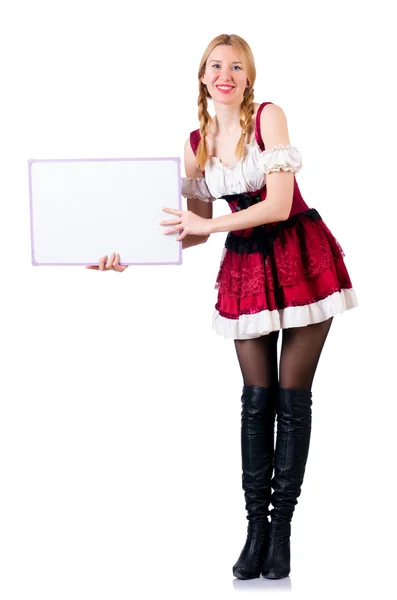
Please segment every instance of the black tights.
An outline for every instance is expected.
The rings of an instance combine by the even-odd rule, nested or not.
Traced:
[[[332,322],[332,317],[326,321],[302,327],[282,329],[282,341],[279,365],[279,379],[278,374],[277,345],[279,333],[278,331],[257,338],[245,340],[235,340],[237,355],[243,377],[244,385],[253,385],[265,387],[270,387],[278,384],[280,388],[305,389],[310,391],[319,359]]]

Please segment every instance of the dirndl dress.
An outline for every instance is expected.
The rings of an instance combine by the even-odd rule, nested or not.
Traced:
[[[213,316],[213,327],[218,334],[226,338],[237,339],[252,339],[280,329],[305,326],[326,320],[357,305],[357,299],[344,260],[344,253],[340,245],[315,208],[310,208],[303,199],[294,174],[294,187],[292,207],[287,220],[228,233],[215,284],[218,294]],[[182,193],[185,198],[195,197],[207,202],[223,198],[228,204],[232,212],[238,212],[266,199],[266,174],[279,170],[298,172],[302,166],[302,160],[299,152],[295,146],[276,146],[271,150],[265,150],[259,127],[260,114],[267,103],[263,103],[258,110],[255,129],[255,140],[247,146],[244,158],[232,167],[227,167],[216,157],[209,158],[202,178],[182,178]],[[190,143],[195,154],[200,140],[200,133],[197,129],[190,134]]]

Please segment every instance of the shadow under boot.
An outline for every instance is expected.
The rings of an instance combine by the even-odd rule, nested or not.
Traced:
[[[277,433],[274,463],[274,476],[272,480],[273,493],[271,497],[272,510],[268,541],[261,574],[267,579],[280,579],[288,576],[290,572],[290,546],[291,522],[294,510],[301,492],[310,443],[312,410],[312,394],[310,390],[306,390],[279,388],[276,407],[277,423]]]
[[[260,576],[267,539],[269,524],[268,518],[271,493],[271,481],[273,469],[274,445],[275,391],[271,388],[244,385],[242,394],[241,431],[242,474],[242,487],[245,493],[245,504],[249,523],[246,542],[237,561],[233,567],[233,575],[240,579],[250,579]]]

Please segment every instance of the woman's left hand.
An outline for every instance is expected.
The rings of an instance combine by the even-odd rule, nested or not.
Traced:
[[[166,226],[170,225],[174,226],[162,233],[169,234],[182,230],[182,233],[177,237],[175,241],[180,241],[188,235],[193,235],[202,236],[211,234],[211,219],[203,218],[188,210],[187,211],[183,210],[167,208],[162,208],[163,211],[177,216],[177,218],[170,220],[161,221],[160,224]]]

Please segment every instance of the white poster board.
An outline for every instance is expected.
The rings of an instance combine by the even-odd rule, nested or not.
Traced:
[[[98,265],[101,257],[115,252],[120,254],[120,265],[154,265],[169,264],[180,265],[182,261],[182,241],[175,242],[178,233],[163,235],[167,227],[159,225],[160,220],[173,219],[174,215],[162,211],[162,207],[182,209],[181,194],[180,158],[122,158],[115,159],[32,159],[28,161],[29,177],[32,265]]]

